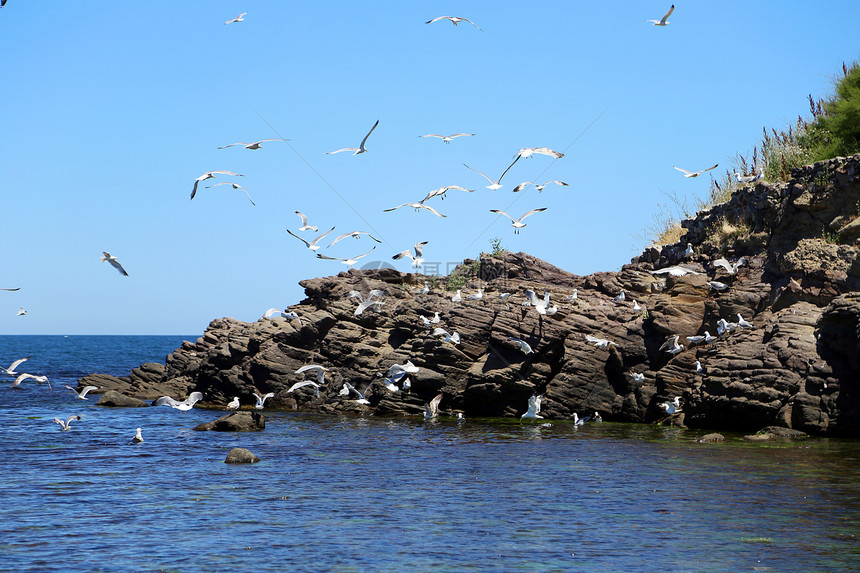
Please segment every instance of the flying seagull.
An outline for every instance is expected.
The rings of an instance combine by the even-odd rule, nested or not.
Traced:
[[[521,418],[542,419],[543,417],[539,415],[541,403],[544,395],[534,395],[529,398],[528,403],[528,408],[527,412],[522,415]]]
[[[348,396],[350,391],[354,392],[358,395],[358,399],[354,401],[359,404],[368,405],[370,404],[369,400],[365,398],[365,396],[349,383],[347,382],[339,393],[341,395]],[[368,390],[365,388],[365,392]]]
[[[417,267],[421,265],[424,261],[423,256],[423,246],[429,243],[427,241],[415,243],[413,247],[415,255],[413,256],[409,250],[405,250],[398,253],[392,257],[394,260],[398,260],[404,257],[406,257],[412,260],[412,266]]]
[[[426,197],[419,202],[422,204],[432,198],[438,196],[444,200],[447,191],[453,189],[460,190],[471,193],[475,191],[472,189],[468,189],[455,185],[442,187],[429,191]]]
[[[35,375],[27,373],[21,373],[14,381],[10,387],[16,387],[22,382],[27,379],[32,379],[38,382],[42,382],[47,383],[50,389],[52,389],[50,382],[47,376],[39,375]]]
[[[455,138],[463,136],[473,136],[476,134],[470,133],[459,133],[450,135],[429,134],[418,136],[422,138],[434,137],[442,139],[443,142],[447,144]]]
[[[78,415],[73,415],[64,421],[59,418],[55,417],[52,421],[60,425],[62,431],[66,431],[70,430],[70,423],[73,421],[81,420],[81,417]]]
[[[318,242],[333,231],[335,227],[333,227],[330,230],[318,236],[312,241],[309,242],[304,239],[293,233],[288,229],[287,230],[288,233],[301,241],[306,245],[309,250],[315,251],[321,248]]]
[[[659,20],[647,20],[645,21],[650,22],[657,26],[665,26],[671,23],[667,21],[667,20],[674,10],[674,3],[665,15]]]
[[[217,147],[217,149],[223,149],[235,146],[243,146],[245,149],[254,150],[260,149],[262,143],[270,141],[290,141],[287,139],[273,138],[271,139],[264,139],[259,141],[253,142],[241,142],[233,143],[228,145]]]
[[[355,265],[359,259],[371,253],[376,247],[374,246],[368,251],[364,253],[350,258],[346,258],[334,257],[328,256],[321,253],[317,253],[317,258],[328,260],[339,260],[348,267]]]
[[[88,400],[87,395],[90,391],[98,390],[98,387],[94,386],[87,386],[83,388],[80,392],[75,388],[64,384],[64,387],[76,393],[76,395],[79,399]]]
[[[325,383],[325,373],[329,370],[321,365],[311,364],[300,367],[294,374],[302,374],[309,371],[315,372],[317,383],[321,385]]]
[[[455,345],[459,345],[461,340],[459,333],[455,331],[453,334],[449,334],[445,329],[439,328],[435,328],[432,334],[434,336],[442,336],[445,343],[446,342],[450,342]]]
[[[725,269],[728,273],[732,275],[736,274],[739,267],[744,266],[749,261],[744,257],[742,257],[732,264],[726,258],[722,258],[715,260],[711,263],[714,267],[719,266]]]
[[[455,27],[461,22],[467,22],[471,24],[481,31],[483,30],[473,22],[467,18],[446,16],[437,17],[425,23],[430,24],[438,21],[444,19],[450,20]]]
[[[556,184],[560,186],[567,186],[569,185],[565,182],[557,180],[551,180],[542,184],[538,184],[528,181],[522,183],[513,189],[513,192],[519,192],[526,188],[529,185],[533,185],[537,189],[539,193],[542,192],[545,187],[550,184]]]
[[[196,178],[190,198],[192,201],[195,196],[200,182],[213,178],[217,175],[222,174],[222,175],[239,176],[245,176],[240,174],[229,171],[223,170],[216,170],[207,172]]]
[[[672,415],[681,412],[680,405],[680,397],[676,396],[672,402],[664,402],[659,405],[664,408],[668,414]]]
[[[312,230],[314,232],[318,232],[318,226],[308,225],[307,220],[307,216],[299,211],[294,212],[300,217],[301,223],[301,227],[297,230],[302,231]]]
[[[493,180],[485,174],[464,164],[464,166],[473,171],[481,175],[491,183],[491,185],[486,186],[487,189],[496,190],[502,187],[501,180],[509,170],[518,160],[520,156],[517,156],[514,160],[496,181]]]
[[[425,414],[424,416],[425,420],[429,420],[438,417],[438,407],[443,397],[443,393],[439,393],[428,403],[425,404]]]
[[[352,237],[357,239],[360,235],[366,235],[376,242],[381,244],[381,241],[373,236],[369,233],[362,231],[354,231],[352,232],[343,234],[334,239],[328,247],[332,246],[341,240],[348,237]],[[316,227],[313,228],[316,230]]]
[[[679,335],[673,335],[667,339],[659,349],[660,351],[664,351],[669,353],[673,355],[677,354],[686,348],[678,343]]]
[[[116,257],[112,255],[108,252],[103,252],[100,258],[100,262],[109,262],[120,274],[124,276],[128,276],[128,274]]]
[[[156,406],[166,405],[184,412],[189,410],[193,407],[195,403],[203,399],[203,393],[199,392],[192,392],[185,400],[181,401],[176,400],[168,396],[163,396],[157,399],[154,404]]]
[[[515,229],[514,233],[519,234],[520,229],[526,226],[526,224],[522,222],[525,218],[533,214],[544,211],[548,208],[537,208],[539,209],[534,209],[527,212],[518,219],[515,219],[505,212],[500,210],[489,210],[492,212],[497,213],[503,215],[507,217],[512,220],[512,225]]]
[[[23,316],[29,314],[29,312],[22,307],[19,307],[19,309],[16,314],[16,316]]]
[[[342,148],[338,150],[330,152],[326,152],[325,154],[334,154],[339,153],[345,151],[354,151],[353,155],[355,155],[367,152],[365,144],[370,135],[375,129],[378,125],[379,121],[378,119],[376,122],[361,142],[359,148]]]
[[[0,288],[0,290],[6,291],[13,292],[21,290],[20,286],[16,288]]]
[[[550,149],[546,147],[540,147],[538,148],[521,148],[518,152],[515,157],[518,158],[528,158],[535,154],[540,154],[550,156],[557,159],[563,157],[565,153],[558,152]]]
[[[685,267],[677,266],[672,266],[660,269],[648,271],[652,274],[662,274],[667,273],[673,276],[684,276],[688,274],[695,275],[702,275],[703,273],[695,271],[691,269]]]
[[[244,21],[244,17],[247,13],[248,12],[243,12],[236,17],[229,20],[225,22],[225,24],[229,24],[237,22],[241,22]]]
[[[417,213],[419,209],[423,209],[428,211],[442,218],[447,216],[442,214],[435,209],[420,202],[416,203],[404,203],[392,208],[382,210],[385,212],[390,212],[406,206],[413,207]]]
[[[383,290],[375,289],[369,292],[365,298],[359,291],[353,290],[349,292],[348,296],[352,298],[358,298],[360,303],[356,308],[354,312],[354,316],[359,316],[368,308],[375,305],[377,312],[384,303],[381,299],[385,296],[385,292]]]
[[[306,380],[293,384],[287,391],[289,394],[296,390],[308,386],[314,387],[315,393],[315,398],[320,398],[319,384],[311,380]]]
[[[205,187],[208,189],[216,186],[225,185],[231,185],[234,190],[238,190],[240,189],[245,193],[252,205],[256,206],[245,188],[233,182],[221,182]]]
[[[11,376],[14,376],[18,374],[15,369],[22,363],[28,360],[31,357],[26,357],[13,361],[11,365],[7,368],[0,367],[0,372],[4,373]]]
[[[695,172],[691,172],[673,165],[673,168],[683,173],[685,178],[694,178],[703,173],[716,168],[719,164],[715,164],[714,166]]]
[[[254,395],[256,399],[255,409],[260,410],[264,409],[264,404],[267,399],[274,397],[275,394],[272,392],[267,393],[261,396],[255,392]]]

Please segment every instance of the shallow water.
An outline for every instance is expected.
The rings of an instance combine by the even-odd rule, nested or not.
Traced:
[[[0,363],[30,354],[34,357],[18,370],[49,375],[55,390],[26,381],[21,389],[0,388],[3,488],[0,492],[0,568],[4,571],[404,571],[855,571],[860,569],[860,443],[822,438],[774,444],[748,444],[729,434],[725,444],[696,444],[697,432],[626,424],[523,423],[518,420],[437,421],[268,412],[265,432],[239,434],[190,431],[222,413],[196,409],[183,413],[168,408],[108,409],[77,398],[62,386],[91,371],[121,374],[147,360],[162,361],[183,337],[0,337]],[[255,465],[232,466],[222,463],[230,447],[247,447],[263,460]],[[51,419],[83,416],[64,433]],[[143,427],[144,444],[130,445],[136,427]]]

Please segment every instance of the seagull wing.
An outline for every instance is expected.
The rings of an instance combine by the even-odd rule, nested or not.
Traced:
[[[665,351],[675,347],[679,338],[679,335],[673,335],[663,343],[663,345],[658,349],[661,351]]]
[[[394,260],[398,260],[404,257],[408,257],[410,259],[414,260],[414,258],[412,254],[409,250],[405,250],[398,253],[392,257]]]
[[[363,139],[360,144],[359,150],[362,151],[366,151],[365,144],[367,140],[374,130],[375,130],[379,123],[378,119],[373,126],[367,134]]]
[[[305,381],[297,382],[290,387],[286,392],[290,393],[297,389],[308,386],[312,386],[319,389],[319,385],[315,382],[310,380]]]
[[[163,396],[156,400],[155,405],[156,406],[168,405],[175,408],[181,403],[171,397],[167,396]]]
[[[492,212],[497,213],[508,217],[511,221],[515,221],[515,219],[505,212],[500,210],[493,209],[489,211]]]
[[[434,137],[440,138],[444,138],[445,136],[437,134],[427,134],[425,135],[418,136],[421,138]]]
[[[28,360],[30,358],[28,357],[20,359],[19,359],[15,361],[11,364],[7,370],[7,372],[14,372],[17,367],[22,363]]]
[[[311,243],[299,236],[293,233],[288,229],[287,230],[288,234],[292,235],[293,236],[303,242],[307,247],[311,247]]]
[[[303,227],[307,226],[307,216],[299,211],[295,211],[295,212],[300,218],[301,222],[301,226]]]
[[[520,156],[518,155],[517,155],[514,160],[502,174],[499,178],[498,183],[500,184],[502,179],[505,175],[515,163],[519,160]]]
[[[537,208],[539,209],[534,209],[529,211],[520,217],[519,221],[521,222],[522,220],[531,215],[540,212],[544,211],[548,208]]]
[[[470,133],[456,133],[458,134],[454,134],[447,136],[450,138],[454,138],[464,136],[473,136],[476,134]]]
[[[417,243],[413,246],[416,256],[418,257],[422,257],[423,255],[423,246],[429,243],[427,242],[429,241],[424,241],[422,242]]]
[[[733,267],[726,258],[721,258],[716,260],[711,263],[714,267],[719,266],[723,268],[730,273],[734,273],[736,269],[733,269]]]
[[[217,147],[217,149],[223,149],[235,146],[239,146],[240,145],[242,146],[251,145],[251,143],[245,142],[236,142],[238,143],[233,143],[228,145],[222,146]]]
[[[349,259],[344,258],[328,256],[321,253],[317,253],[315,257],[325,260],[334,260],[345,261]]]
[[[442,19],[450,19],[450,17],[442,16],[443,17],[438,17],[424,23],[426,24],[430,24],[438,21]]]
[[[129,276],[128,274],[119,261],[114,258],[109,258],[108,261],[118,272],[124,276]]]
[[[423,204],[419,204],[421,208],[425,209],[438,216],[443,218],[447,217],[447,216],[440,213],[438,211],[431,207]]]
[[[374,251],[376,247],[375,246],[365,253],[356,256],[351,258],[352,260],[356,260],[361,258],[369,254]],[[371,293],[373,292],[375,291],[371,291]]]
[[[335,228],[336,227],[332,227],[330,230],[322,234],[317,237],[312,241],[309,244],[309,246],[314,245],[316,245],[319,241],[332,232]]]
[[[674,5],[673,3],[668,11],[662,18],[660,21],[660,24],[665,25],[668,18],[673,12],[674,10]]]
[[[390,212],[405,206],[410,206],[413,204],[407,203],[403,203],[393,208],[385,209],[384,208],[383,212]]]
[[[679,168],[673,165],[673,168],[685,174],[686,177],[691,177],[689,176],[696,175],[694,173],[681,168]]]
[[[496,182],[491,179],[485,174],[475,169],[468,166],[469,165],[464,164],[467,168],[481,175],[491,183],[496,185]]]
[[[482,31],[482,29],[473,22],[467,18],[459,18],[463,21],[467,21],[478,29]]]
[[[326,154],[336,154],[345,151],[351,151],[356,152],[360,150],[357,148],[342,148],[340,149],[335,151],[323,153]]]

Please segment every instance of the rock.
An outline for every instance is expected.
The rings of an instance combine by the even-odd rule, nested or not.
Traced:
[[[743,439],[749,442],[760,442],[771,441],[777,438],[776,434],[770,433],[765,433],[762,434],[745,435]]]
[[[722,434],[716,433],[710,433],[703,436],[696,441],[699,443],[715,443],[724,442],[725,438]]]
[[[261,431],[265,429],[265,419],[263,415],[256,411],[254,412],[235,412],[221,417],[211,422],[203,423],[192,429],[199,431],[245,432],[254,431]]]
[[[109,390],[104,393],[96,403],[97,406],[116,407],[148,407],[150,404],[145,401],[136,398],[130,397],[120,393],[115,390]]]
[[[250,451],[248,449],[236,447],[238,448],[232,448],[225,459],[225,463],[234,464],[252,464],[260,461],[260,459]]]
[[[778,437],[787,438],[799,438],[808,437],[807,433],[797,430],[776,426],[769,426],[759,431],[760,435],[767,433],[772,434]]]

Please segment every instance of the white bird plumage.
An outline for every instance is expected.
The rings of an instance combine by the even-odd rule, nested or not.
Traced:
[[[191,393],[185,400],[181,401],[176,400],[168,396],[163,396],[157,399],[154,404],[156,406],[166,405],[181,411],[188,411],[198,402],[203,399],[203,394],[198,391]]]
[[[328,260],[337,260],[341,262],[348,267],[355,265],[359,259],[369,254],[374,251],[376,247],[374,246],[368,251],[362,254],[357,255],[350,258],[333,257],[319,253],[316,254],[317,258]]]
[[[314,232],[318,232],[318,227],[313,225],[308,225],[307,220],[307,216],[301,212],[295,211],[296,214],[300,217],[301,225],[298,230],[301,231],[305,231],[310,230]]]
[[[443,337],[444,342],[450,342],[455,345],[459,345],[461,341],[460,336],[456,331],[452,334],[449,334],[445,329],[439,328],[435,328],[432,334],[434,336],[439,336]]]
[[[540,154],[549,156],[557,159],[564,157],[564,153],[558,152],[546,147],[539,147],[537,148],[521,148],[516,155],[517,158],[528,158],[535,154]]]
[[[530,345],[526,341],[513,337],[509,337],[508,340],[516,343],[521,351],[525,354],[530,354],[534,352]]]
[[[222,185],[229,185],[235,190],[241,190],[245,193],[251,204],[255,206],[254,202],[245,188],[238,184],[234,182],[219,182],[212,185],[204,187],[208,189]]]
[[[465,136],[474,136],[474,133],[457,133],[449,135],[431,134],[427,134],[419,136],[421,138],[439,138],[446,144],[451,142],[455,138]]]
[[[674,3],[665,15],[659,20],[647,20],[645,21],[650,22],[657,26],[665,26],[671,23],[667,20],[674,10]]]
[[[607,348],[611,345],[617,346],[616,343],[610,341],[606,339],[595,337],[591,335],[584,335],[587,342],[593,343],[596,347],[601,348]]]
[[[229,148],[235,146],[242,146],[244,149],[255,150],[261,149],[262,145],[261,144],[265,142],[276,141],[289,141],[288,139],[274,138],[268,138],[270,139],[265,139],[254,142],[239,142],[217,147],[217,149],[224,149]]]
[[[444,200],[446,195],[447,191],[452,190],[460,190],[471,193],[475,191],[473,189],[469,189],[456,185],[442,187],[429,191],[426,197],[419,202],[419,203],[423,204],[430,199],[437,196]]]
[[[142,428],[138,427],[136,430],[135,436],[133,437],[131,441],[136,444],[143,443],[144,441],[143,437],[142,436]]]
[[[8,375],[13,376],[17,375],[16,369],[19,365],[28,360],[31,357],[27,357],[19,359],[12,362],[8,368],[0,367],[0,372],[4,373]]]
[[[551,180],[542,184],[538,184],[528,181],[521,183],[514,188],[512,192],[519,192],[526,188],[528,185],[532,185],[541,193],[546,186],[550,184],[555,184],[561,186],[568,186],[568,183],[562,181],[556,180]]]
[[[94,386],[87,386],[80,390],[80,392],[75,388],[68,385],[64,385],[64,387],[73,391],[79,399],[88,400],[87,395],[90,391],[98,390],[98,387]]]
[[[383,212],[391,212],[406,206],[414,208],[417,212],[421,209],[428,211],[441,218],[447,217],[446,215],[442,214],[436,210],[432,207],[425,205],[421,202],[415,202],[413,203],[403,203],[395,207],[383,210]]]
[[[543,417],[539,415],[543,395],[532,395],[528,401],[528,407],[527,412],[522,415],[521,414],[521,418],[536,419],[542,419]]]
[[[256,399],[255,409],[262,410],[264,406],[266,400],[275,396],[274,392],[269,392],[265,394],[260,395],[255,392],[253,394]]]
[[[72,421],[81,420],[81,416],[77,415],[71,415],[68,419],[64,421],[59,418],[55,417],[52,421],[60,426],[62,431],[70,431],[70,424]]]
[[[301,367],[295,371],[295,374],[302,374],[309,371],[314,372],[316,376],[317,383],[321,385],[325,383],[325,373],[329,370],[321,365],[313,364],[309,364]]]
[[[23,381],[28,379],[32,379],[37,382],[42,383],[47,383],[49,388],[49,389],[53,389],[47,376],[41,375],[35,375],[27,373],[22,373],[18,375],[10,387],[16,387],[20,385]]]
[[[225,25],[228,24],[239,22],[243,22],[244,20],[244,16],[248,13],[246,12],[242,12],[236,17],[229,20],[225,22]]]
[[[195,196],[200,182],[213,178],[217,175],[245,176],[231,171],[223,170],[216,170],[207,172],[196,178],[190,198],[193,200]]]
[[[676,266],[667,267],[659,269],[648,271],[652,274],[663,274],[667,273],[673,276],[684,276],[688,274],[695,275],[700,275],[705,274],[688,268],[676,265]]]
[[[345,233],[335,238],[332,242],[328,247],[332,246],[338,242],[346,238],[350,237],[358,239],[362,235],[366,235],[374,241],[378,243],[382,242],[369,233],[362,231],[352,231],[354,232]],[[315,226],[313,230],[316,230]]]
[[[436,418],[438,415],[438,408],[441,401],[443,397],[443,393],[438,393],[429,403],[425,403],[425,412],[424,416],[425,420],[430,420]]]
[[[509,218],[512,222],[511,225],[515,228],[514,233],[519,234],[520,230],[526,226],[526,224],[522,222],[525,218],[533,214],[545,211],[548,208],[540,208],[536,209],[532,209],[524,214],[518,219],[514,219],[512,216],[501,210],[493,209],[490,210],[491,212],[503,215]]]
[[[428,244],[428,241],[424,241],[415,244],[413,247],[414,255],[408,250],[400,251],[402,252],[396,254],[392,257],[395,261],[405,257],[411,259],[413,267],[418,267],[424,262],[423,255],[423,249],[424,245]]]
[[[694,178],[703,173],[716,168],[719,164],[715,164],[714,166],[698,171],[694,172],[688,171],[684,169],[677,167],[673,165],[673,168],[683,173],[685,178]]]
[[[518,160],[519,156],[508,166],[508,167],[502,174],[497,181],[492,180],[491,178],[482,172],[468,166],[469,165],[464,164],[464,166],[473,171],[479,174],[489,181],[490,185],[486,186],[487,189],[496,190],[502,187],[501,181],[505,175],[510,169]]]
[[[727,259],[723,258],[718,259],[711,262],[712,266],[717,267],[721,267],[727,271],[731,275],[735,275],[740,267],[746,265],[748,261],[745,257],[742,257],[735,262],[731,264]]]
[[[121,275],[125,276],[129,276],[127,272],[120,263],[116,257],[112,255],[108,252],[103,252],[100,258],[100,262],[107,262],[117,270]]]
[[[425,22],[425,24],[430,24],[438,21],[444,19],[451,21],[454,26],[457,26],[461,22],[467,22],[473,25],[478,29],[482,31],[482,29],[473,22],[467,18],[446,16],[442,16],[434,18],[429,21]]]
[[[329,152],[324,153],[327,154],[334,154],[339,153],[345,151],[354,151],[353,155],[357,155],[368,151],[365,146],[367,140],[379,124],[379,120],[378,119],[370,130],[365,136],[361,142],[359,148],[342,148],[335,151]]]
[[[303,242],[311,251],[317,251],[322,247],[317,243],[333,231],[335,227],[332,227],[330,230],[318,236],[310,242],[297,235],[288,229],[287,228],[287,233]]]

